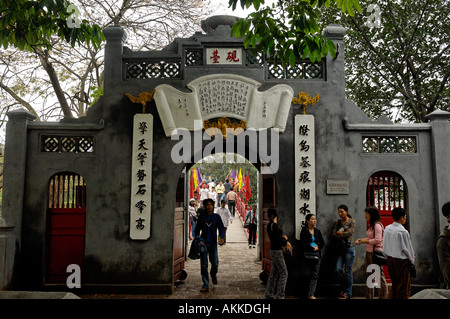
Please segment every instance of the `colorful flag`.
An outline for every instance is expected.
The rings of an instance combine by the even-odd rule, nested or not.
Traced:
[[[196,168],[197,170],[197,181],[198,185],[201,185],[202,181],[202,177],[198,167]]]
[[[242,199],[245,199],[246,195],[245,196],[246,191],[245,182],[245,178],[243,178],[242,181],[240,188],[240,190],[239,194],[240,194]],[[245,170],[242,175],[243,176],[245,176]]]
[[[197,189],[198,186],[197,173],[196,169],[192,169],[191,172],[191,178],[193,181],[194,185],[194,189]],[[191,197],[192,199],[192,196]]]
[[[245,202],[248,202],[250,200],[251,196],[251,189],[250,185],[249,174],[247,173],[245,184]]]
[[[190,197],[188,198],[193,198],[194,196],[194,190],[196,187],[195,188],[194,178],[195,170],[192,169],[191,171],[190,178]]]
[[[239,184],[239,190],[241,189],[242,185],[242,171],[243,170],[239,169],[239,178],[238,176]]]

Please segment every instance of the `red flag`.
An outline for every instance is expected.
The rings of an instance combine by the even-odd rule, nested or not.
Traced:
[[[247,173],[245,184],[246,191],[245,192],[245,201],[248,202],[250,200],[251,196],[251,190],[249,178],[249,174]]]

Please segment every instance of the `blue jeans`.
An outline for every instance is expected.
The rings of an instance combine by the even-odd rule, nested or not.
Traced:
[[[223,195],[225,194],[221,193],[219,194],[217,194],[217,207],[221,207],[221,200],[223,199]]]
[[[211,264],[211,269],[210,271],[211,279],[215,279],[218,271],[218,265],[219,259],[218,261],[217,243],[207,243],[206,246],[207,250],[201,254],[200,258],[201,266],[201,275],[203,283],[203,288],[209,289],[208,263],[208,257],[209,255],[209,260]]]
[[[195,222],[191,216],[191,234],[194,239],[195,237],[195,229],[197,222],[196,220]]]
[[[336,266],[336,270],[339,284],[341,291],[345,293],[346,295],[351,296],[352,294],[353,277],[352,270],[352,266],[354,261],[355,255],[355,246],[350,246],[342,253],[338,256]]]

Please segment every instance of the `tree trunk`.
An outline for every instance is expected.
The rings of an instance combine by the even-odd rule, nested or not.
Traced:
[[[43,51],[38,48],[36,51],[40,59],[42,65],[46,71],[49,77],[62,110],[65,117],[74,118],[74,117],[65,97],[55,70],[53,66],[49,60],[49,55],[47,50]]]

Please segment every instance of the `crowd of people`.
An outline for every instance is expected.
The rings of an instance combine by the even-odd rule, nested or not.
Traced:
[[[375,287],[379,288],[378,299],[408,299],[411,295],[411,278],[415,276],[415,255],[409,233],[404,226],[407,219],[407,213],[405,209],[397,207],[392,210],[393,223],[384,228],[378,209],[372,205],[364,209],[367,226],[366,237],[357,239],[354,238],[356,222],[349,213],[349,208],[345,205],[337,206],[338,218],[334,223],[332,235],[331,252],[336,253],[336,276],[340,291],[337,299],[350,299],[352,295],[353,281],[353,266],[356,245],[365,245],[365,261],[366,269],[371,265],[378,265],[379,272],[378,281],[366,286],[366,299],[374,299]],[[213,283],[217,283],[217,267],[218,263],[217,244],[222,245],[226,244],[226,230],[235,215],[234,207],[235,193],[227,180],[223,185],[219,182],[219,195],[215,191],[215,186],[210,186],[209,190],[200,194],[200,207],[196,208],[197,202],[193,197],[190,202],[189,215],[191,219],[193,239],[201,236],[207,248],[199,254],[201,261],[201,272],[203,281],[202,292],[209,290],[208,265],[208,254],[211,265],[211,275]],[[292,246],[279,224],[279,216],[276,207],[269,207],[268,212],[269,222],[267,226],[267,232],[270,243],[271,268],[266,287],[265,298],[284,298],[288,272],[285,260],[285,254],[293,254]],[[299,245],[302,251],[303,265],[308,271],[308,298],[314,299],[325,242],[322,234],[317,227],[317,215],[307,214],[301,231]],[[444,289],[450,289],[450,230],[448,225],[438,238],[436,247]],[[256,204],[245,215],[244,226],[249,232],[249,248],[256,247],[256,236],[258,214]],[[442,213],[450,224],[450,202],[442,206]],[[387,286],[383,266],[387,267],[392,284],[389,290]],[[214,215],[215,202],[220,203],[220,207]]]

